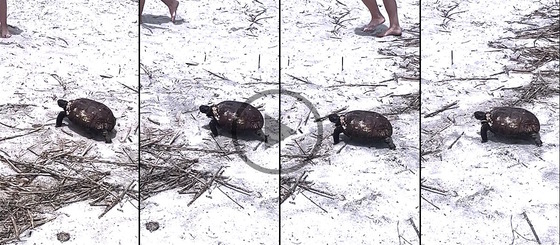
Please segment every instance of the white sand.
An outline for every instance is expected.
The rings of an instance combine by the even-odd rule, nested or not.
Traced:
[[[396,151],[389,150],[383,143],[371,147],[355,145],[348,145],[338,153],[344,142],[334,146],[331,135],[335,126],[327,120],[323,122],[325,139],[318,154],[327,155],[314,160],[312,164],[291,175],[298,177],[302,170],[311,171],[307,179],[315,183],[314,187],[337,195],[338,199],[332,200],[309,193],[304,193],[329,213],[324,212],[299,193],[281,205],[281,244],[398,244],[400,236],[413,244],[418,244],[418,237],[409,221],[410,218],[418,226],[419,173],[418,168],[418,112],[411,112],[388,116],[393,126],[393,139],[397,147]],[[414,77],[413,73],[399,67],[401,59],[394,56],[384,56],[377,53],[381,49],[388,49],[400,54],[418,54],[418,48],[405,48],[389,41],[395,37],[377,38],[359,31],[371,19],[365,6],[359,1],[344,2],[348,7],[332,2],[311,1],[303,3],[287,0],[282,2],[282,50],[283,88],[300,93],[314,104],[322,116],[347,106],[349,110],[370,110],[385,114],[406,106],[406,101],[400,97],[385,96],[390,94],[401,95],[418,92],[418,81],[399,79],[398,83],[393,80],[380,84],[382,80],[392,79],[392,75]],[[311,134],[318,132],[312,115],[307,125],[302,124],[310,111],[287,97],[282,106],[282,122],[295,129],[301,129],[303,133],[292,136],[283,143],[282,154],[302,154],[293,141],[297,141],[307,152],[315,142]],[[404,38],[414,38],[413,33],[407,32],[418,20],[419,6],[408,3],[400,3],[398,10]],[[330,16],[338,17],[348,12],[343,26],[337,36],[330,32],[335,27]],[[370,87],[337,86],[351,84],[373,84],[386,86]],[[296,164],[295,160],[283,159],[283,166],[292,166]],[[287,74],[310,81],[309,85],[294,79]],[[344,71],[342,71],[342,57],[344,57]],[[381,6],[384,16],[389,17]],[[414,172],[405,171],[406,167]]]
[[[558,95],[522,105],[537,115],[541,123],[542,148],[521,140],[508,144],[493,139],[485,144],[480,144],[479,123],[471,116],[474,111],[487,109],[514,99],[514,92],[491,89],[527,85],[531,79],[531,74],[498,75],[498,80],[439,82],[451,78],[485,77],[517,64],[507,59],[511,52],[489,48],[487,43],[512,34],[505,27],[521,28],[526,26],[505,23],[540,7],[529,2],[461,2],[456,11],[463,11],[444,29],[436,1],[422,1],[422,116],[456,100],[459,107],[422,120],[423,129],[433,132],[449,127],[430,140],[428,131],[421,134],[425,150],[444,149],[441,153],[427,155],[422,159],[423,184],[449,191],[447,196],[424,192],[423,196],[438,208],[422,200],[422,244],[511,244],[513,228],[526,238],[534,237],[522,214],[526,212],[543,244],[558,244],[559,200]],[[187,207],[193,195],[179,195],[176,190],[167,191],[147,199],[141,206],[140,228],[142,244],[278,244],[280,231],[285,244],[395,244],[405,239],[415,245],[419,240],[409,220],[419,226],[418,113],[413,111],[387,116],[393,125],[396,151],[391,151],[381,143],[371,147],[349,144],[337,153],[344,143],[332,146],[333,123],[323,121],[323,142],[314,163],[290,175],[297,176],[305,169],[316,187],[337,195],[333,200],[308,193],[303,193],[328,212],[324,212],[299,193],[278,207],[279,176],[256,172],[236,155],[228,159],[215,154],[189,151],[181,152],[186,157],[199,160],[196,168],[214,171],[224,165],[232,183],[253,191],[249,196],[221,188],[244,208],[239,207],[215,187]],[[3,89],[0,93],[0,121],[15,128],[0,125],[0,139],[43,127],[36,133],[0,142],[1,154],[31,161],[36,158],[27,148],[40,152],[60,148],[63,143],[72,147],[94,146],[87,154],[103,160],[128,161],[124,151],[137,155],[137,94],[122,84],[137,90],[137,1],[45,1],[9,3],[9,24],[19,28],[10,39],[1,39],[0,71]],[[175,143],[206,149],[218,149],[206,125],[210,120],[198,112],[198,106],[228,100],[243,101],[258,92],[278,88],[279,36],[279,1],[241,1],[232,2],[206,1],[182,1],[178,13],[178,24],[171,24],[167,7],[157,0],[146,2],[141,30],[141,118],[143,133],[155,129],[169,130],[180,135]],[[419,54],[417,48],[403,47],[396,41],[416,37],[409,31],[419,20],[419,3],[399,2],[399,15],[404,37],[379,39],[359,31],[369,20],[369,13],[360,1],[344,2],[345,6],[332,2],[283,0],[282,5],[282,88],[299,93],[311,102],[322,116],[343,107],[353,110],[371,110],[386,114],[405,107],[408,101],[398,95],[417,93],[419,82],[401,77],[418,77],[417,73],[403,67],[409,60],[379,54],[380,49],[403,55]],[[138,240],[138,210],[128,202],[121,203],[101,219],[96,218],[104,209],[83,201],[47,214],[53,221],[25,233],[17,244],[54,244],[59,231],[70,232],[71,240],[64,244],[135,244]],[[58,111],[57,98],[90,97],[109,105],[117,118],[117,136],[110,145],[74,133],[71,137],[53,126]],[[282,124],[301,131],[281,142],[282,154],[301,154],[295,140],[307,151],[312,148],[317,130],[312,117],[304,124],[309,111],[295,99],[285,96],[280,106],[276,96],[266,96],[252,103],[271,118],[281,118]],[[279,145],[254,149],[258,142],[241,140],[251,159],[265,159],[258,164],[277,169]],[[110,182],[126,185],[136,178],[134,170],[100,165],[111,170]],[[218,143],[226,150],[235,150],[230,137],[217,136]],[[145,222],[158,221],[161,227],[155,232],[146,231]],[[385,82],[377,87],[347,86],[351,84],[378,84],[395,76],[402,78]],[[7,176],[15,173],[5,164],[0,164],[0,175]],[[330,21],[348,12],[340,29]],[[263,18],[253,25],[249,19],[264,9]],[[297,160],[282,159],[283,166],[293,166]],[[514,244],[531,244],[518,235]],[[464,131],[462,136],[450,150],[446,148]],[[61,85],[51,74],[57,74],[66,88]],[[303,79],[308,83],[295,80],[290,75]],[[223,80],[209,72],[228,78]],[[557,61],[549,67],[559,67]]]
[[[137,89],[138,85],[137,24],[137,3],[133,1],[47,1],[8,1],[9,14],[8,23],[22,31],[11,29],[13,36],[8,39],[0,39],[0,77],[2,84],[0,95],[0,121],[15,128],[0,126],[0,138],[28,132],[39,127],[39,131],[28,135],[0,142],[0,148],[9,158],[30,161],[37,159],[28,148],[37,153],[49,150],[69,150],[75,148],[83,152],[89,145],[93,148],[84,156],[102,160],[121,162],[129,162],[124,150],[133,157],[137,156],[138,134],[134,133],[138,123],[138,94],[122,85]],[[86,202],[73,204],[45,215],[55,220],[21,235],[21,244],[57,244],[56,233],[64,231],[71,235],[70,241],[64,244],[132,244],[138,240],[138,210],[128,200],[116,206],[101,219],[96,218],[104,211],[104,207],[93,207]],[[61,110],[56,103],[56,99],[72,99],[85,97],[99,101],[109,106],[117,117],[116,136],[111,144],[81,136],[68,127],[54,128],[56,117]],[[135,169],[100,163],[93,166],[76,163],[76,169],[94,167],[102,171],[111,171],[108,182],[127,185],[138,177]],[[0,163],[0,175],[7,176],[15,174],[6,163]],[[51,75],[56,73],[67,90]],[[61,170],[59,165],[52,163],[48,167]],[[54,180],[44,179],[46,184]],[[101,75],[113,77],[103,79]],[[39,178],[31,185],[38,184]],[[72,134],[67,136],[62,130]],[[71,123],[65,119],[65,124]],[[71,171],[66,173],[76,175]]]
[[[525,212],[533,224],[542,244],[558,244],[559,230],[558,134],[558,95],[521,105],[535,114],[540,120],[543,146],[539,148],[530,141],[499,141],[490,133],[488,143],[480,143],[480,123],[472,116],[476,110],[486,110],[515,100],[518,96],[510,90],[495,89],[501,86],[508,88],[529,84],[532,75],[519,73],[497,75],[498,80],[440,82],[445,79],[481,77],[486,78],[503,70],[504,66],[514,68],[520,66],[507,58],[513,53],[507,50],[497,50],[489,47],[487,42],[514,35],[505,28],[522,29],[530,26],[515,24],[508,24],[504,21],[512,21],[539,8],[537,3],[516,1],[493,3],[481,1],[459,2],[459,6],[451,12],[464,12],[451,16],[455,19],[450,22],[446,30],[440,24],[444,21],[437,8],[449,9],[452,3],[445,6],[435,1],[422,1],[422,115],[427,114],[458,100],[458,108],[446,111],[429,118],[422,118],[422,127],[425,131],[422,135],[424,151],[443,149],[441,153],[425,155],[422,164],[422,176],[425,185],[449,191],[446,196],[423,191],[424,197],[439,208],[422,200],[422,244],[513,244],[531,244],[535,243],[512,234],[512,228],[528,239],[535,239],[522,213]],[[557,60],[542,69],[559,69]],[[447,149],[463,131],[464,134],[451,149]],[[451,65],[451,50],[454,57]]]
[[[178,13],[180,21],[175,25],[170,22],[168,9],[165,5],[155,1],[146,1],[141,32],[141,62],[148,71],[143,70],[141,77],[141,120],[144,133],[154,129],[169,130],[180,135],[174,144],[203,149],[219,149],[210,136],[208,125],[210,119],[198,112],[199,106],[213,104],[226,100],[244,101],[258,92],[278,88],[278,3],[274,1],[262,1],[264,5],[251,1],[228,2],[210,1],[182,1]],[[190,159],[200,159],[195,168],[215,172],[222,166],[226,166],[224,176],[231,177],[230,182],[254,192],[248,197],[222,187],[242,208],[229,199],[215,187],[211,188],[212,192],[204,194],[191,205],[187,206],[194,195],[179,195],[176,190],[170,190],[149,198],[142,203],[141,218],[141,244],[278,244],[278,199],[279,181],[278,176],[258,172],[246,164],[236,154],[229,160],[216,154],[184,150],[181,155]],[[255,151],[251,150],[260,142],[240,140],[241,144],[245,145],[250,159],[262,159],[258,164],[270,168],[278,168],[278,144],[268,148],[261,146]],[[262,112],[274,118],[278,118],[278,96],[266,96],[253,102]],[[261,20],[252,31],[247,29],[251,24],[248,14],[256,13],[262,9],[267,9],[261,17],[272,17]],[[235,150],[231,139],[226,136],[217,136],[217,140],[222,148],[228,151]],[[149,220],[160,223],[160,229],[149,233],[144,226]],[[223,80],[211,74],[205,70],[225,76],[229,80]],[[186,63],[197,63],[191,67]],[[160,124],[151,123],[148,118]],[[259,69],[258,56],[261,60]]]

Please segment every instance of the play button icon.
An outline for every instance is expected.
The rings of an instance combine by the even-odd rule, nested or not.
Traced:
[[[275,117],[265,113],[264,119],[265,119],[264,133],[268,136],[268,143],[265,144],[266,149],[274,146],[280,143],[285,139],[297,133],[297,131],[282,123]],[[237,139],[237,135],[233,135],[233,142],[239,156],[250,166],[257,171],[276,175],[281,174],[285,174],[296,171],[305,165],[308,161],[302,161],[296,165],[284,168],[269,168],[259,165],[259,159],[250,159],[245,153],[241,145]],[[295,98],[299,103],[303,103],[311,112],[315,118],[321,118],[317,110],[312,104],[312,103],[298,93],[286,90],[267,90],[258,93],[247,99],[245,102],[250,104],[260,98],[269,95],[280,95],[281,101],[283,96]],[[316,137],[316,141],[309,154],[314,155],[318,152],[322,141],[322,137]],[[321,136],[323,133],[323,129],[322,122],[316,122],[317,134]]]

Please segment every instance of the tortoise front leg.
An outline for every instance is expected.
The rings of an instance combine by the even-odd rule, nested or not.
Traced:
[[[397,149],[396,148],[396,146],[395,146],[391,137],[388,137],[384,139],[385,143],[387,143],[388,144],[390,149],[393,150]]]
[[[480,134],[481,134],[482,141],[481,142],[483,143],[488,141],[487,133],[490,129],[490,125],[487,123],[482,123],[481,130]]]
[[[62,126],[62,122],[63,120],[67,115],[65,111],[61,111],[58,116],[57,118],[55,127],[60,127]]]
[[[536,144],[538,147],[542,146],[542,141],[541,141],[539,133],[532,133],[531,136],[534,140]]]
[[[103,130],[103,135],[105,139],[105,142],[108,143],[112,143],[112,141],[109,134],[109,131],[105,130],[104,132]]]
[[[268,135],[265,134],[262,130],[262,129],[258,130],[256,133],[258,136],[263,137],[264,141],[264,143],[268,143]]]
[[[344,130],[343,130],[342,126],[337,126],[334,131],[332,135],[333,136],[334,144],[335,145],[339,143],[340,141],[339,136],[341,132],[342,134]]]
[[[218,124],[216,120],[214,119],[212,119],[209,124],[210,128],[212,132],[213,136],[217,136],[218,134],[217,126]]]

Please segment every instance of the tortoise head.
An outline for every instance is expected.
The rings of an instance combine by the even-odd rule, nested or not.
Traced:
[[[211,114],[209,115],[213,114],[212,113],[211,107],[206,105],[202,105],[199,107],[199,111],[207,115]]]
[[[477,111],[474,113],[474,117],[478,120],[486,120],[486,113],[481,111]]]
[[[59,107],[66,109],[65,108],[67,107],[68,101],[60,99],[57,101]]]
[[[340,125],[340,116],[336,114],[332,114],[328,116],[329,120],[330,121],[338,125],[339,123]]]

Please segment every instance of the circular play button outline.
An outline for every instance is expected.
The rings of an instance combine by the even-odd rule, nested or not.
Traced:
[[[237,138],[237,134],[233,131],[232,136],[234,145],[239,156],[242,159],[251,167],[256,170],[263,173],[274,174],[286,174],[294,172],[302,168],[308,161],[302,161],[298,164],[284,169],[280,167],[280,169],[276,169],[268,168],[261,166],[252,161],[244,152],[241,148]],[[250,104],[256,100],[267,95],[285,95],[295,98],[303,103],[310,109],[316,119],[321,117],[317,110],[312,103],[300,94],[292,91],[281,89],[279,90],[273,89],[256,93],[256,94],[248,98],[245,102],[246,103]],[[316,154],[321,147],[323,131],[323,126],[321,121],[317,121],[317,139],[309,155],[312,156]],[[241,113],[246,108],[239,108],[236,115],[241,115]],[[281,167],[281,165],[281,154],[279,163]],[[279,145],[279,150],[281,148]]]

